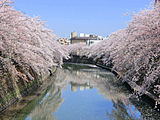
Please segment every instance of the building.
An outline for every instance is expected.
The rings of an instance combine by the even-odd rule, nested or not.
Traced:
[[[66,38],[59,38],[58,41],[60,44],[65,45],[69,45],[70,43],[70,41]]]
[[[71,44],[80,43],[84,43],[89,46],[99,42],[103,40],[104,39],[100,36],[93,35],[81,33],[80,34],[78,37],[76,32],[72,32],[71,35],[71,39],[70,40]]]

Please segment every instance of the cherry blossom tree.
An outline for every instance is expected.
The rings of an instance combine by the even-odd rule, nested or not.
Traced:
[[[52,33],[53,32],[45,27],[45,22],[43,22],[37,17],[33,18],[23,14],[22,12],[18,11],[15,10],[11,4],[13,3],[12,1],[8,0],[1,0],[0,3],[0,50],[2,54],[4,54],[14,62],[21,63],[21,60],[22,61],[30,66],[32,66],[39,76],[43,76],[46,72],[50,72],[47,70],[51,68],[54,66],[61,66],[63,62],[63,57],[66,58],[68,57],[68,54],[63,46],[61,46],[56,40],[56,36]],[[19,57],[14,57],[17,56]]]
[[[155,5],[156,5],[160,3],[160,0],[155,0]]]

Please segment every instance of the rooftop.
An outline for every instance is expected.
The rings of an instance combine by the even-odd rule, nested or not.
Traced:
[[[69,40],[100,40],[100,38],[96,37],[73,37]]]

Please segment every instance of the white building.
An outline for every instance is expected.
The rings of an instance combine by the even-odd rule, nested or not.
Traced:
[[[103,40],[103,37],[101,36],[92,35],[88,34],[80,33],[80,37],[79,35],[78,37],[76,32],[72,33],[71,34],[71,40],[70,38],[71,44],[78,43],[84,43],[88,45],[89,46],[90,46],[99,42]]]

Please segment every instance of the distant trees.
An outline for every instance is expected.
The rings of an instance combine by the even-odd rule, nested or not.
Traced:
[[[73,44],[66,46],[63,47],[67,49],[69,54],[73,54],[82,55],[84,54],[84,51],[88,51],[88,46],[84,43],[75,43],[77,44]]]

